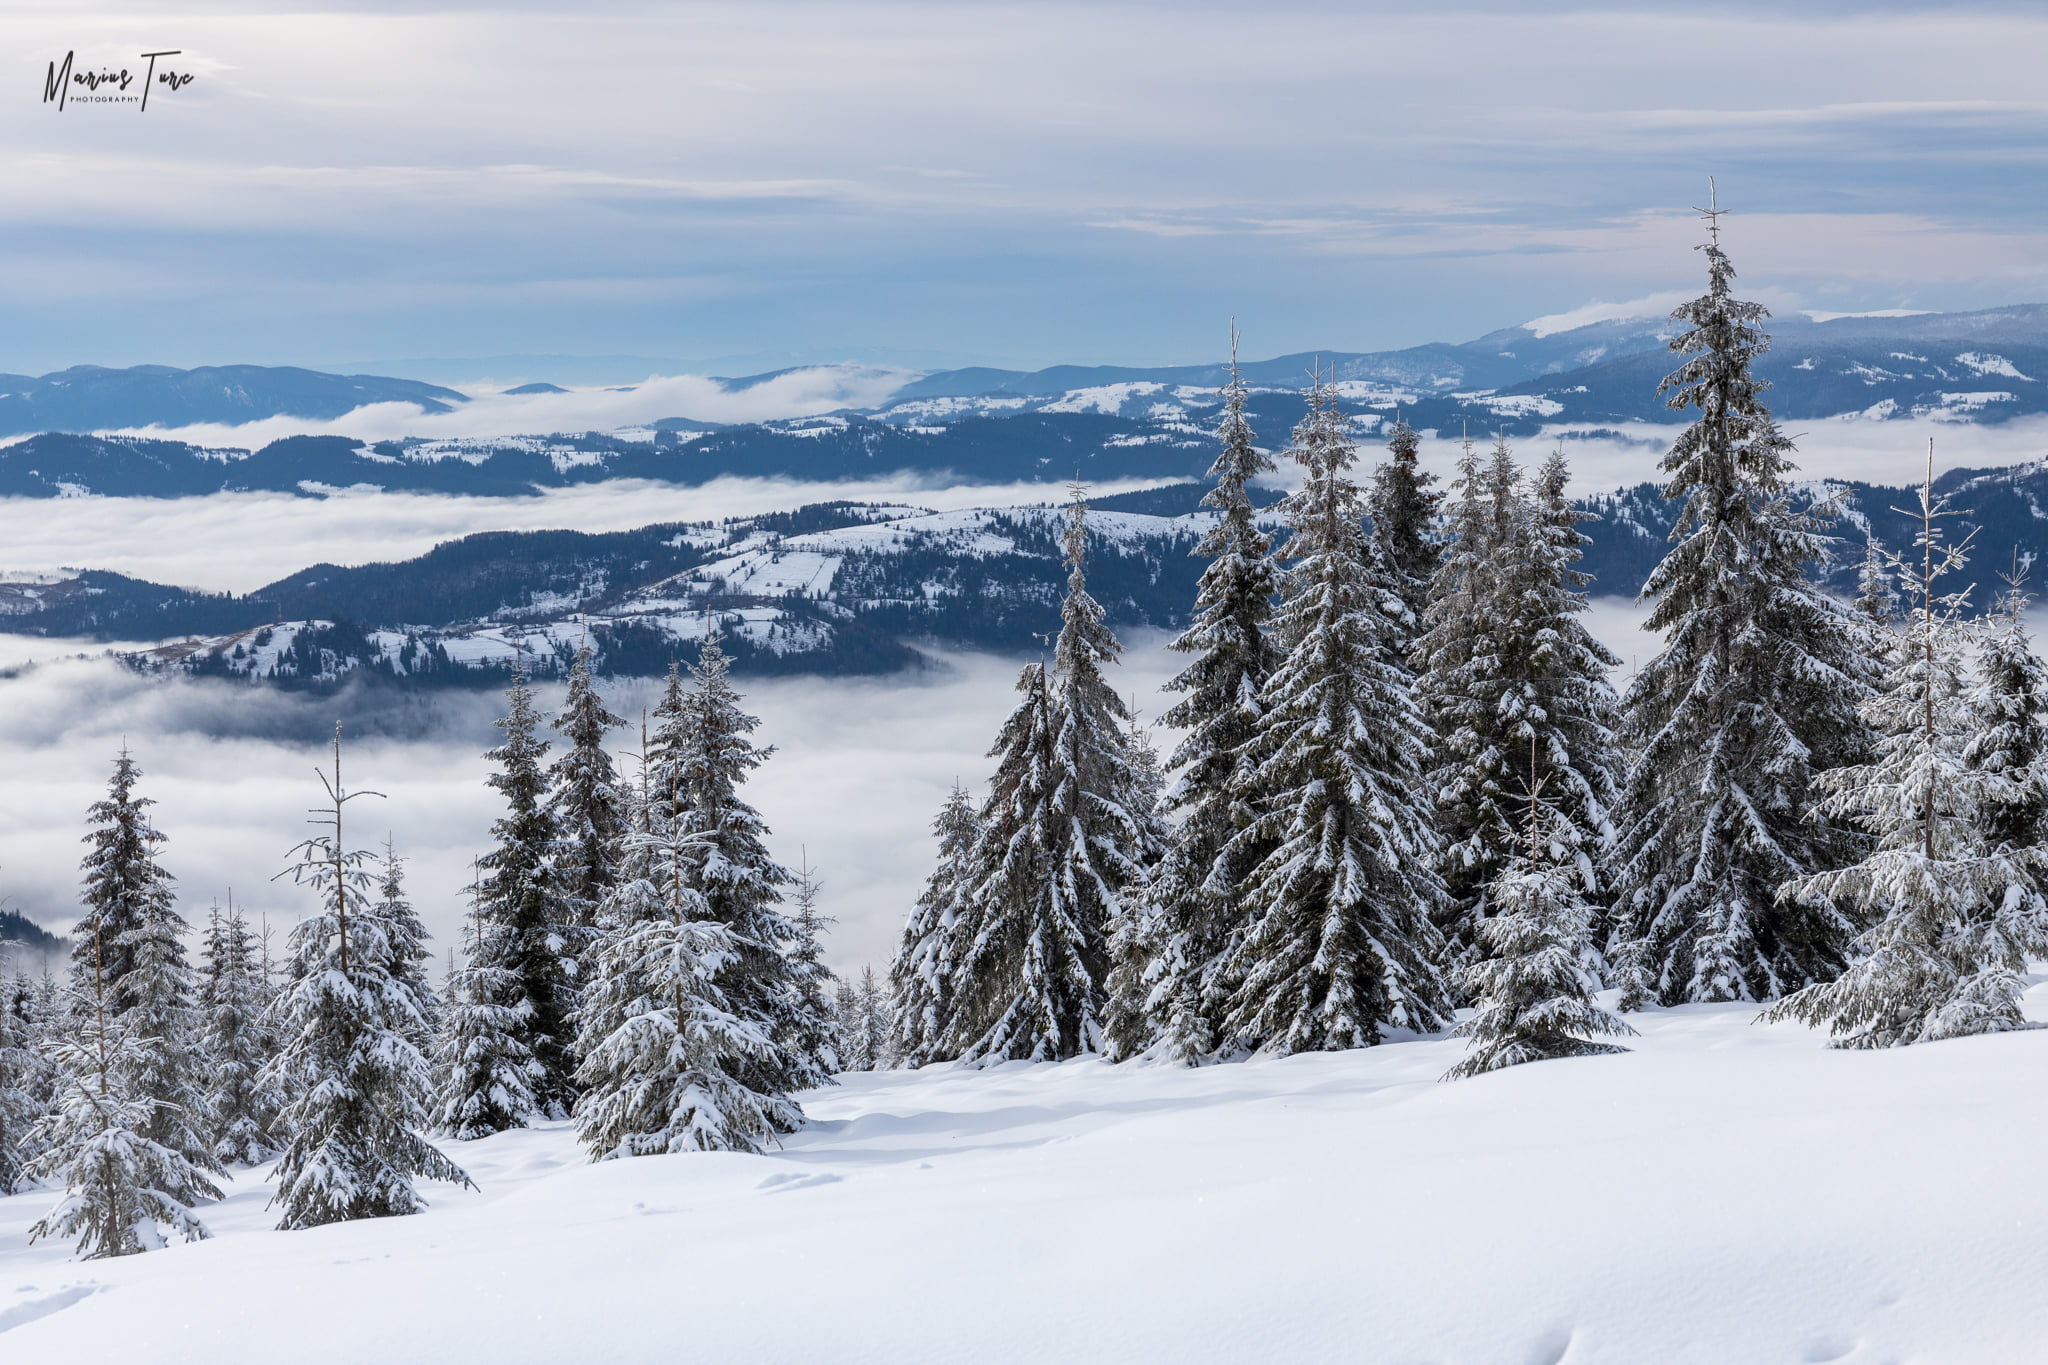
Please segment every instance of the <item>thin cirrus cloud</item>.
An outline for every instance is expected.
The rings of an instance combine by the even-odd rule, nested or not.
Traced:
[[[1208,359],[1218,319],[1236,314],[1275,351],[1408,345],[1682,288],[1698,274],[1686,209],[1718,175],[1744,281],[1827,311],[1991,305],[2048,291],[2031,186],[2048,141],[2035,68],[2048,20],[2024,10],[1843,6],[1720,9],[1334,6],[980,5],[708,4],[292,11],[217,3],[173,17],[119,5],[15,8],[0,18],[18,97],[0,103],[0,229],[8,238],[0,368],[40,372],[69,363],[209,363],[524,351],[716,356],[779,349],[804,362],[949,352],[1017,364]],[[38,103],[45,61],[70,49],[105,60],[174,43],[199,80],[144,116]],[[113,327],[78,304],[145,299],[156,315]]]

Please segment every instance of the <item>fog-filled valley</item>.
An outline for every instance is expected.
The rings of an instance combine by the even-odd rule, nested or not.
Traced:
[[[334,723],[343,724],[345,777],[385,795],[352,807],[356,841],[379,848],[390,832],[433,940],[437,965],[459,940],[475,858],[486,851],[504,802],[484,784],[504,699],[494,691],[390,692],[348,688],[331,697],[311,697],[216,680],[146,679],[98,657],[52,657],[52,647],[98,650],[97,644],[0,638],[14,660],[39,659],[0,681],[0,766],[25,777],[0,796],[0,891],[8,907],[61,934],[76,924],[83,812],[103,794],[113,757],[125,742],[144,770],[140,793],[153,798],[186,918],[203,922],[208,902],[233,897],[283,935],[314,899],[276,876],[305,832],[304,811],[321,796],[314,768],[327,763]],[[927,668],[876,679],[768,679],[740,682],[748,708],[763,721],[756,738],[777,750],[748,786],[773,831],[770,848],[792,868],[807,857],[825,885],[823,908],[840,921],[826,940],[829,959],[841,967],[885,966],[934,853],[928,825],[956,779],[978,788],[990,769],[986,751],[1011,705],[1020,660],[966,652],[934,652]],[[1165,708],[1158,690],[1173,664],[1160,633],[1135,636],[1116,682],[1152,718]],[[633,774],[641,710],[658,699],[655,679],[601,682],[609,706],[632,723],[612,738],[622,773]],[[552,715],[562,688],[542,685],[542,707]]]

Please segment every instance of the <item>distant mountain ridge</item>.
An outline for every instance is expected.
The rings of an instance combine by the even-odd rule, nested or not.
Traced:
[[[288,414],[337,421],[359,402],[409,402],[436,413],[466,400],[456,391],[408,382],[239,366],[205,370],[75,370],[37,380],[0,377],[0,417],[32,411],[42,433],[0,448],[0,496],[197,496],[226,491],[276,491],[316,497],[346,486],[493,497],[626,477],[690,487],[724,475],[837,481],[892,476],[970,483],[1045,479],[1194,478],[1207,466],[1224,366],[948,370],[910,381],[881,405],[799,418],[723,425],[684,414],[609,431],[367,441],[339,433],[290,437],[253,450],[50,429],[61,412],[97,428]],[[1300,390],[1313,363],[1329,372],[1362,440],[1379,439],[1398,413],[1421,431],[1596,434],[1672,420],[1657,385],[1674,368],[1665,320],[1636,318],[1549,332],[1523,325],[1458,345],[1436,344],[1390,352],[1287,355],[1245,364],[1252,420],[1264,443],[1277,448],[1303,411]],[[1774,386],[1769,400],[1781,421],[1921,417],[1984,424],[2048,412],[2048,305],[2020,305],[1970,313],[1773,320],[1774,345],[1755,367]],[[772,374],[721,381],[733,394],[771,381]]]
[[[1064,509],[1047,505],[992,507],[941,513],[911,506],[837,502],[723,522],[668,522],[619,533],[496,532],[464,537],[403,563],[311,567],[243,596],[191,592],[97,571],[37,582],[0,582],[0,632],[168,641],[128,659],[139,670],[327,690],[360,679],[409,688],[501,684],[517,658],[536,676],[560,675],[580,643],[590,641],[605,673],[656,676],[720,631],[743,670],[755,673],[884,673],[920,665],[920,640],[1028,654],[1056,627],[1066,571],[1060,540]],[[1097,500],[1089,517],[1088,586],[1117,627],[1184,628],[1204,563],[1191,552],[1214,515],[1198,506],[1206,485],[1191,481]],[[1965,572],[1977,611],[1995,605],[2003,566],[2035,563],[2048,548],[2048,461],[2001,470],[1956,470],[1936,481],[1965,511],[1952,530],[1959,539],[1976,531],[1977,555]],[[1595,595],[1632,597],[1667,549],[1678,506],[1643,484],[1577,501],[1593,518],[1584,567]],[[1911,503],[1909,490],[1849,482],[1812,482],[1793,490],[1796,507],[1834,507],[1836,559],[1815,577],[1843,598],[1854,595],[1865,535],[1892,551],[1910,548],[1917,525],[1894,509]]]
[[[410,402],[426,413],[446,413],[469,399],[455,390],[411,380],[362,375],[341,376],[300,368],[233,365],[188,369],[148,364],[120,369],[83,365],[41,376],[0,374],[0,437],[47,431],[79,432],[152,426],[177,427],[201,423],[240,424],[281,415],[331,421],[369,403]]]

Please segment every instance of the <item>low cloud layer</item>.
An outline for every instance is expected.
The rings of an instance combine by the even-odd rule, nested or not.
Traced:
[[[1899,486],[1918,485],[1926,472],[1929,440],[1934,442],[1935,474],[1956,468],[2004,467],[2048,457],[2048,415],[2022,417],[1995,426],[1966,424],[1930,418],[1876,420],[1850,416],[1786,422],[1783,429],[1796,441],[1794,478],[1851,480]],[[1537,436],[1511,438],[1510,443],[1522,463],[1532,465],[1560,446],[1570,461],[1574,495],[1586,495],[1666,479],[1658,465],[1670,448],[1678,427],[1624,422],[1609,428],[1614,434],[1589,437],[1564,428],[1547,428]],[[1455,471],[1461,448],[1456,432],[1439,432],[1434,440],[1424,441],[1421,457],[1425,467],[1446,481]],[[1475,428],[1471,438],[1483,448],[1490,447],[1492,436]],[[1378,459],[1378,449],[1369,447],[1369,459]]]
[[[365,441],[491,437],[535,433],[605,431],[642,426],[673,416],[712,423],[745,423],[801,417],[845,408],[877,406],[916,375],[906,370],[849,364],[797,368],[744,388],[730,389],[720,380],[700,375],[653,375],[634,385],[576,388],[562,393],[508,394],[501,390],[525,380],[548,381],[546,373],[509,377],[506,384],[458,386],[470,399],[444,413],[423,413],[414,403],[392,402],[366,405],[332,420],[276,416],[244,424],[213,423],[111,429],[110,433],[185,441],[205,446],[255,449],[289,435],[338,434]]]
[[[75,923],[84,811],[102,795],[113,756],[126,744],[145,771],[141,791],[152,798],[187,919],[203,921],[209,901],[229,895],[284,931],[310,906],[307,894],[274,877],[305,830],[303,811],[321,796],[314,769],[332,762],[328,742],[337,718],[343,723],[345,778],[386,795],[351,806],[356,842],[379,846],[389,830],[410,866],[410,887],[441,953],[458,941],[473,858],[485,852],[502,802],[484,784],[502,700],[496,693],[351,693],[320,699],[213,681],[142,679],[101,658],[68,658],[0,678],[0,763],[14,778],[0,787],[0,885],[7,905],[60,932]],[[748,794],[772,827],[771,850],[791,867],[807,857],[825,884],[824,909],[839,919],[827,952],[839,966],[885,965],[934,854],[928,826],[955,779],[979,790],[991,767],[985,753],[1014,701],[1020,659],[953,651],[924,671],[877,679],[743,680],[747,707],[763,720],[755,740],[777,751],[749,782]],[[1138,635],[1114,680],[1151,716],[1164,709],[1158,688],[1178,661],[1156,631]],[[658,683],[640,680],[605,685],[608,703],[633,723],[611,741],[622,770],[632,774],[641,712],[657,699]],[[552,713],[560,688],[545,688],[541,700]]]
[[[7,905],[60,932],[77,921],[78,860],[86,807],[102,795],[112,758],[125,743],[144,768],[143,794],[152,797],[187,919],[203,921],[208,903],[228,893],[283,932],[310,906],[305,893],[275,878],[320,791],[313,769],[332,761],[327,741],[338,718],[346,734],[345,777],[387,795],[351,807],[360,844],[377,845],[393,830],[438,955],[459,941],[474,858],[485,851],[502,803],[484,784],[502,700],[496,693],[441,693],[403,698],[376,691],[316,699],[226,683],[139,679],[103,659],[72,659],[0,677],[0,764],[13,778],[0,787],[0,887]],[[776,750],[746,789],[772,829],[771,851],[788,865],[807,859],[825,883],[824,910],[837,918],[827,957],[840,970],[886,964],[935,854],[929,824],[956,779],[981,795],[992,765],[986,752],[1014,701],[1021,659],[957,650],[938,656],[927,671],[884,678],[741,680],[747,708],[763,721],[754,739]],[[1162,632],[1134,632],[1113,681],[1150,719],[1170,700],[1159,688],[1183,662]],[[1621,657],[1618,686],[1658,647],[1635,604],[1609,599],[1594,603],[1587,624]],[[641,711],[655,702],[659,684],[643,680],[605,685],[609,705],[632,722],[611,741],[622,772],[633,774]],[[560,701],[553,687],[541,689],[544,710]],[[1177,737],[1155,730],[1162,755]]]

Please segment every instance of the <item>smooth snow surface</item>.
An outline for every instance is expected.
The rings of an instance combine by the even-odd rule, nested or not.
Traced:
[[[491,1362],[1456,1362],[1543,1365],[1805,1362],[2003,1362],[2041,1359],[2048,1332],[2048,1189],[2037,1177],[2048,1118],[2048,1032],[1985,1037],[1872,1054],[1831,1053],[1803,1026],[1753,1026],[1754,1006],[1695,1006],[1631,1016],[1643,1035],[1626,1056],[1542,1063],[1440,1085],[1464,1046],[1448,1038],[1199,1070],[1095,1062],[860,1075],[805,1100],[814,1122],[771,1156],[682,1155],[586,1166],[563,1125],[447,1147],[483,1187],[474,1195],[434,1186],[426,1215],[302,1232],[266,1232],[268,1187],[246,1172],[225,1204],[202,1209],[217,1239],[115,1262],[71,1263],[60,1248],[24,1246],[21,1232],[51,1201],[46,1191],[0,1200],[0,1359],[12,1361]],[[2048,987],[2035,987],[2030,1014],[2048,1014]]]

